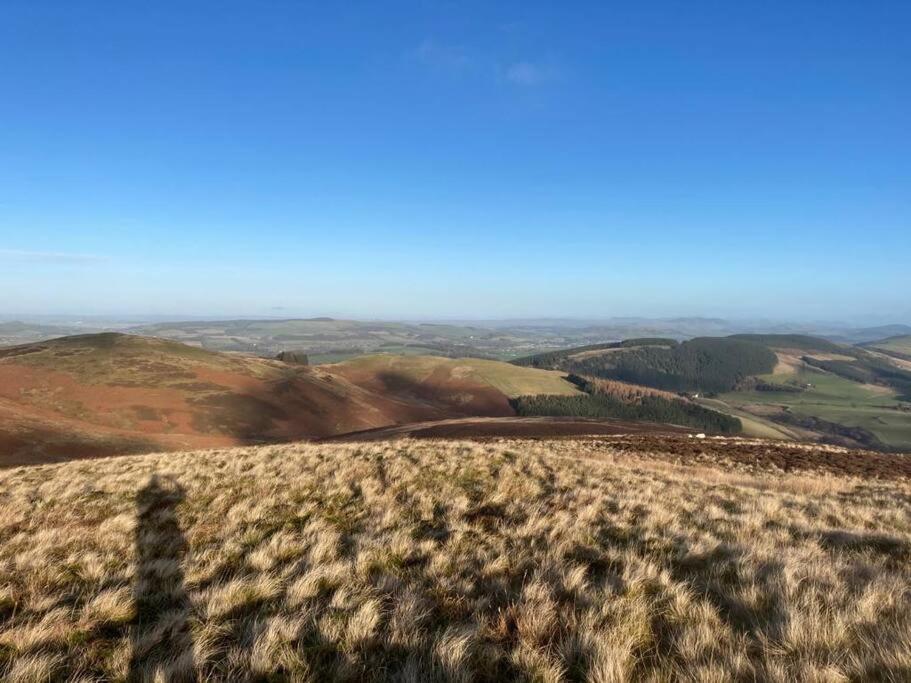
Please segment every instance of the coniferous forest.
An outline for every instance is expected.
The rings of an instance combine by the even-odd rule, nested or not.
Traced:
[[[577,376],[570,376],[570,380],[575,382],[585,393],[571,396],[553,395],[522,396],[510,401],[520,416],[557,416],[638,420],[692,427],[719,434],[732,434],[741,432],[742,426],[739,419],[684,400],[655,395],[641,395],[632,400],[625,400],[601,391],[591,382]]]
[[[514,362],[518,364],[542,368],[558,369],[575,374],[622,381],[669,391],[725,392],[734,389],[738,383],[750,376],[771,373],[777,361],[775,353],[762,344],[742,339],[702,337],[681,343],[660,339],[642,339],[595,347],[542,354]],[[587,355],[584,351],[603,349],[606,353]]]

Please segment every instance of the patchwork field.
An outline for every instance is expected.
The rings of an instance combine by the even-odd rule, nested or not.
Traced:
[[[385,353],[401,355],[432,355],[457,358],[472,357],[507,359],[541,350],[567,345],[609,332],[605,331],[568,328],[525,328],[500,325],[431,323],[425,322],[355,321],[324,318],[279,320],[241,320],[161,323],[133,328],[129,331],[150,336],[163,337],[213,350],[243,352],[271,356],[283,350],[300,350],[308,353],[314,363],[335,362],[366,354]]]
[[[425,681],[906,680],[911,674],[911,470],[900,456],[736,440],[620,437],[546,442],[507,440],[488,443],[440,441],[270,446],[87,461],[0,471],[0,678],[9,682],[46,680],[386,680]]]
[[[802,334],[739,334],[726,337],[703,337],[679,343],[673,340],[639,339],[546,352],[514,360],[516,365],[569,372],[574,382],[593,397],[589,401],[533,398],[519,403],[516,410],[523,415],[561,415],[625,417],[701,427],[705,432],[740,433],[753,437],[834,443],[851,447],[911,451],[911,362],[866,347],[852,346]],[[621,404],[602,398],[617,392],[600,390],[598,382],[607,381],[664,391],[663,398],[678,401],[674,406],[654,399],[635,399],[630,389]]]
[[[832,374],[805,367],[790,367],[773,375],[759,376],[760,380],[778,383],[791,382],[804,388],[799,392],[749,390],[722,394],[719,399],[731,407],[760,419],[776,408],[785,407],[794,415],[815,417],[850,427],[861,427],[870,431],[886,444],[911,451],[911,404],[896,400],[894,391],[886,387],[858,383]]]

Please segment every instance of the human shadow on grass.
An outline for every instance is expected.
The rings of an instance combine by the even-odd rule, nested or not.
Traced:
[[[136,496],[137,520],[135,535],[137,563],[134,588],[136,612],[131,641],[132,648],[128,681],[150,681],[156,678],[169,681],[191,681],[196,679],[193,640],[188,621],[191,613],[191,604],[185,590],[182,563],[188,547],[176,515],[176,508],[185,498],[185,490],[172,480],[153,475],[145,487]]]

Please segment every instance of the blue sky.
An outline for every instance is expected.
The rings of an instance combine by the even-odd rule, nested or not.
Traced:
[[[911,320],[911,3],[905,2],[429,2],[54,2],[7,0],[0,5],[0,313],[324,315],[363,317],[702,316]]]

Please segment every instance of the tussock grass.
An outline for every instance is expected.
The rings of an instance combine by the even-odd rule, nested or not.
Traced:
[[[835,475],[786,475],[737,466],[682,465],[613,448],[608,441],[504,442],[418,442],[278,446],[99,460],[0,472],[0,679],[11,681],[66,680],[588,680],[903,680],[911,677],[911,488],[906,481],[873,481]]]

